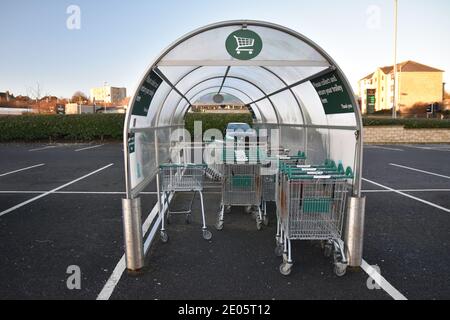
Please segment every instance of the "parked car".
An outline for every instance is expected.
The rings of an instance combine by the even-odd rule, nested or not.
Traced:
[[[250,125],[246,123],[229,123],[226,130],[225,140],[235,140],[236,142],[257,141],[257,134],[256,130],[252,129]]]

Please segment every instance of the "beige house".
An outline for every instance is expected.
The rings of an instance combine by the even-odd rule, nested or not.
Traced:
[[[443,75],[444,71],[412,61],[407,61],[397,65],[398,86],[397,101],[397,110],[403,110],[411,107],[417,103],[431,103],[443,101]],[[359,81],[359,94],[361,98],[361,106],[364,113],[371,113],[386,109],[392,109],[394,104],[394,66],[380,67],[374,72]]]
[[[126,98],[126,88],[121,88],[109,86],[102,86],[104,87],[92,88],[90,92],[91,99],[97,101],[95,102],[113,103],[117,103]]]

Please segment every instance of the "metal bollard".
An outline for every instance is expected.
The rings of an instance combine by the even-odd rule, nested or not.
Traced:
[[[366,197],[351,197],[349,203],[348,212],[347,217],[345,235],[345,241],[347,249],[348,262],[350,267],[360,267],[362,263],[364,233],[365,213],[365,209]]]
[[[123,221],[125,248],[126,261],[127,269],[131,271],[138,271],[144,267],[144,255],[141,210],[141,202],[139,197],[134,199],[122,199]]]

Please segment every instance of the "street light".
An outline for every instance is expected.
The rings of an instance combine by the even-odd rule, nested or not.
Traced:
[[[392,115],[395,120],[397,117],[397,101],[398,97],[397,74],[397,53],[398,31],[398,0],[394,0],[394,99]]]

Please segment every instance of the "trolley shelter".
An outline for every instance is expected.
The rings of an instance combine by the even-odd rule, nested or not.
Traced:
[[[170,45],[146,70],[130,102],[125,122],[124,137],[126,188],[127,196],[122,202],[127,269],[132,270],[142,269],[148,244],[143,245],[140,193],[153,181],[157,180],[158,196],[158,213],[153,213],[152,225],[164,224],[165,213],[175,191],[202,192],[202,172],[209,165],[189,154],[189,140],[183,133],[174,141],[174,132],[183,132],[185,116],[195,102],[205,96],[226,94],[239,99],[252,111],[253,127],[260,132],[279,132],[276,136],[268,134],[271,143],[287,150],[284,157],[304,155],[304,162],[282,163],[272,183],[277,185],[272,201],[298,201],[295,205],[299,212],[287,212],[294,206],[287,204],[278,214],[280,255],[284,252],[284,272],[289,272],[290,244],[282,239],[310,239],[304,229],[294,230],[292,219],[301,215],[320,216],[338,207],[342,214],[338,221],[342,226],[342,232],[338,232],[342,263],[356,267],[361,265],[365,200],[361,196],[362,149],[363,137],[361,114],[349,82],[335,61],[315,43],[298,32],[267,22],[242,20],[216,23],[191,32]],[[206,226],[203,211],[203,234],[206,240],[211,238],[210,230],[217,233],[213,226]],[[339,202],[323,202],[329,189]],[[322,198],[321,203],[307,195],[310,189]],[[320,233],[314,231],[311,239],[326,240]],[[346,198],[342,198],[341,186],[347,186]],[[175,156],[181,161],[172,165]],[[330,186],[329,179],[337,182]],[[218,213],[207,211],[207,215]],[[188,174],[190,179],[183,179]]]

